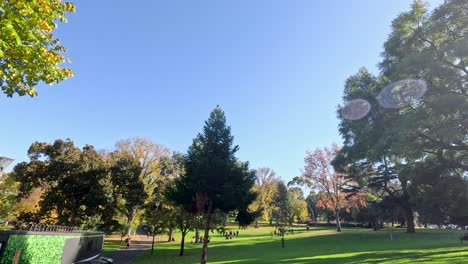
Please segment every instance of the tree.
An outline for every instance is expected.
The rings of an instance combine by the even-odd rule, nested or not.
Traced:
[[[275,208],[273,212],[273,216],[275,220],[277,228],[279,226],[284,226],[288,224],[289,222],[289,217],[291,209],[290,207],[291,205],[290,203],[288,190],[286,185],[281,181],[280,181],[276,183],[276,190],[277,190],[273,199],[275,206]]]
[[[0,201],[2,201],[0,204],[0,220],[5,221],[6,226],[11,219],[12,221],[13,215],[13,206],[18,190],[18,182],[15,181],[14,173],[4,173],[0,179]]]
[[[297,187],[292,187],[288,189],[288,199],[290,210],[288,218],[289,225],[292,225],[294,221],[298,221],[298,222],[307,220],[308,215],[307,202],[305,201],[303,193],[301,188]]]
[[[403,13],[394,20],[391,35],[384,45],[383,59],[380,65],[382,75],[391,81],[408,78],[420,78],[427,82],[429,89],[425,96],[419,101],[416,107],[404,107],[398,113],[398,118],[392,122],[387,130],[389,134],[393,134],[391,149],[391,153],[404,159],[406,163],[400,166],[404,176],[410,179],[409,190],[428,190],[434,196],[442,196],[433,192],[438,184],[445,185],[452,180],[462,182],[461,178],[468,170],[468,163],[464,161],[468,155],[468,124],[467,120],[468,106],[468,36],[467,32],[468,20],[468,2],[461,0],[446,1],[430,14],[422,1],[414,1],[410,11]],[[420,195],[428,196],[422,192],[412,192],[413,200],[418,200]],[[430,218],[439,218],[436,208],[440,207],[433,208]],[[461,207],[459,212],[468,218],[468,212]],[[424,206],[425,215],[428,216],[428,207]],[[467,191],[459,190],[462,194]]]
[[[239,210],[236,216],[235,220],[238,224],[240,229],[241,228],[245,228],[253,223],[254,223],[261,213],[261,211],[253,211],[253,212],[246,209],[242,209],[240,210]]]
[[[170,150],[162,145],[152,142],[151,140],[139,137],[135,137],[127,139],[121,140],[116,143],[116,152],[128,155],[132,157],[140,162],[141,171],[138,179],[143,183],[145,196],[146,198],[145,203],[147,204],[155,202],[155,191],[158,186],[158,182],[161,183],[165,181],[163,180],[166,176],[161,174],[161,161],[165,158],[170,158]],[[135,207],[129,219],[128,218],[129,223],[135,223],[137,218],[143,213],[139,208]]]
[[[71,140],[56,140],[53,144],[36,142],[31,145],[28,151],[30,161],[17,164],[13,169],[19,182],[21,195],[28,195],[35,187],[41,187],[44,192],[40,204],[39,216],[44,217],[56,215],[55,220],[57,224],[76,225],[84,224],[88,218],[106,213],[103,206],[112,202],[112,183],[103,158],[91,145],[86,145],[81,149],[76,147]]]
[[[341,209],[349,210],[354,207],[365,206],[365,203],[361,192],[356,192],[351,194],[344,192],[346,188],[355,184],[352,181],[344,175],[334,171],[331,163],[334,157],[339,150],[337,145],[333,144],[331,148],[318,148],[312,152],[307,152],[305,159],[306,164],[303,171],[302,176],[296,177],[293,180],[295,183],[319,190],[320,191],[318,200],[316,206],[320,208],[325,208],[333,211],[336,219],[337,231],[341,232],[340,216],[339,214]]]
[[[377,99],[379,91],[385,86],[383,78],[378,78],[369,73],[366,69],[362,69],[346,81],[345,90],[343,98],[346,103],[357,98],[362,98],[368,101],[373,107],[365,119],[354,121],[345,119],[341,112],[339,116],[341,121],[339,130],[344,140],[343,146],[334,159],[333,163],[335,170],[348,176],[357,182],[360,187],[365,186],[378,190],[382,190],[392,199],[393,203],[402,209],[405,215],[408,233],[415,232],[414,219],[414,204],[411,197],[410,186],[410,178],[408,174],[408,169],[404,169],[405,163],[409,165],[407,161],[403,163],[404,157],[394,152],[392,146],[398,140],[392,131],[399,114],[395,111],[388,111],[381,107]]]
[[[126,232],[130,235],[132,225],[138,210],[143,206],[147,196],[144,190],[144,185],[140,178],[142,168],[139,161],[127,153],[114,152],[111,155],[112,164],[110,169],[112,182],[114,191],[115,200],[122,199],[125,209],[127,220],[129,227]]]
[[[189,231],[193,229],[195,225],[196,219],[193,212],[189,209],[182,206],[178,206],[178,211],[176,215],[176,220],[177,226],[180,232],[181,232],[181,236],[180,251],[179,256],[183,256],[184,252],[184,248],[185,238]]]
[[[0,1],[0,35],[2,36],[0,40],[0,86],[3,92],[10,97],[16,94],[21,96],[26,95],[33,96],[38,95],[34,88],[42,81],[48,84],[57,83],[69,77],[73,76],[71,69],[60,67],[65,60],[63,54],[66,50],[64,46],[60,45],[59,39],[54,36],[53,32],[57,27],[57,21],[63,22],[67,22],[66,14],[75,11],[75,6],[69,2],[62,2],[58,0],[30,1],[24,0],[19,0],[15,1]]]
[[[317,219],[319,214],[318,209],[316,205],[318,200],[318,196],[315,192],[311,191],[309,195],[308,195],[306,199],[307,207],[310,219],[312,220],[315,225],[317,223]]]
[[[392,81],[410,78],[420,78],[428,84],[429,89],[425,96],[418,102],[417,107],[410,106],[401,109],[398,113],[398,118],[388,133],[395,133],[392,150],[396,153],[412,159],[417,159],[429,154],[433,155],[447,169],[468,171],[468,164],[462,160],[468,156],[468,144],[466,136],[468,132],[468,125],[466,113],[468,112],[468,36],[467,32],[468,20],[468,2],[461,0],[446,1],[429,14],[425,5],[420,1],[415,1],[410,11],[403,13],[394,20],[392,26],[392,33],[384,45],[383,60],[380,64],[382,75]]]
[[[154,230],[167,230],[169,236],[168,241],[172,241],[173,236],[173,232],[176,228],[180,229],[182,235],[181,244],[180,256],[183,255],[184,249],[185,237],[195,224],[194,212],[190,198],[185,192],[180,192],[175,183],[184,172],[184,157],[179,153],[174,152],[171,156],[164,156],[160,158],[159,163],[160,174],[162,178],[155,182],[155,188],[152,195],[152,200],[146,205],[145,216],[146,221],[151,224]]]
[[[255,170],[256,182],[253,188],[254,192],[258,193],[256,200],[252,203],[250,207],[251,211],[262,212],[263,220],[269,220],[271,226],[273,219],[272,214],[275,207],[274,203],[273,198],[276,192],[277,183],[279,180],[279,178],[273,170],[267,167],[262,167]]]
[[[205,123],[202,134],[200,134],[195,138],[186,155],[185,172],[177,181],[177,189],[181,190],[181,195],[195,202],[198,211],[205,216],[204,237],[203,250],[201,258],[201,263],[206,264],[209,233],[212,222],[213,212],[218,211],[226,213],[233,210],[245,208],[252,202],[256,195],[250,192],[255,180],[254,172],[249,169],[248,164],[240,161],[235,157],[238,147],[233,145],[234,138],[232,137],[230,127],[226,126],[226,120],[224,112],[217,106],[211,113],[209,118]]]
[[[152,247],[151,254],[153,254],[154,244],[154,238],[156,234],[160,234],[172,228],[172,230],[170,230],[169,241],[172,239],[172,231],[177,224],[175,216],[176,209],[166,202],[167,201],[160,202],[160,200],[155,200],[157,201],[147,204],[146,209],[144,213],[146,221],[149,225],[150,230],[148,230],[153,237]]]
[[[137,160],[139,160],[142,168],[140,175],[140,180],[144,183],[145,191],[148,197],[147,201],[151,200],[153,192],[157,185],[156,183],[162,179],[160,164],[163,157],[169,158],[171,155],[170,150],[164,146],[153,142],[151,140],[139,137],[134,137],[127,139],[121,140],[116,143],[116,150],[123,153],[127,153]]]
[[[13,218],[19,221],[30,222],[34,219],[37,219],[37,214],[40,209],[40,203],[44,192],[42,188],[38,187],[25,195],[18,192],[14,203],[12,209]],[[47,222],[47,219],[44,221]]]
[[[414,1],[410,11],[400,14],[392,23],[392,31],[384,46],[383,59],[380,65],[381,75],[376,77],[363,70],[347,80],[343,98],[346,104],[357,98],[366,100],[373,106],[366,118],[356,121],[346,120],[339,112],[340,124],[340,132],[344,140],[344,147],[335,162],[337,170],[345,171],[356,180],[378,189],[385,191],[389,198],[402,209],[405,215],[408,232],[415,232],[414,221],[414,211],[424,195],[423,190],[429,190],[445,177],[461,178],[468,168],[464,161],[468,155],[467,130],[468,95],[467,90],[467,66],[468,52],[467,48],[468,2],[461,0],[446,1],[430,14],[421,1]],[[409,105],[402,105],[394,109],[386,109],[376,100],[389,83],[409,79],[422,79],[430,87],[423,97]],[[427,210],[432,210],[425,206],[425,215],[429,217]],[[434,214],[430,217],[440,218]]]

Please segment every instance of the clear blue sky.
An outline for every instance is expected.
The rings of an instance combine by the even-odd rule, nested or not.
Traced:
[[[0,110],[2,114],[3,128],[0,133],[0,156],[14,157],[17,162],[27,160],[26,151],[33,141],[52,141],[58,138],[71,138],[78,146],[88,143],[99,149],[112,149],[116,140],[134,136],[143,136],[165,145],[174,150],[185,152],[195,135],[200,131],[211,110],[218,104],[222,107],[232,128],[236,144],[240,145],[239,158],[250,161],[252,167],[269,166],[286,180],[300,174],[306,150],[342,141],[337,131],[336,107],[340,102],[345,79],[364,65],[375,73],[384,41],[389,33],[391,21],[401,12],[409,9],[411,0],[378,1],[374,0],[302,0],[295,1],[247,0],[225,1],[214,0],[188,1],[124,1],[106,0],[94,1],[74,1],[78,12],[70,16],[69,23],[61,25],[57,33],[73,61],[74,77],[54,86],[42,85],[38,88],[39,96],[34,98],[22,97],[8,98],[0,95]],[[429,1],[432,7],[440,4],[442,0]]]

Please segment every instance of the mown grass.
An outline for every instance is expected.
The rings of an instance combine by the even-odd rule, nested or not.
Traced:
[[[273,228],[261,228],[257,229],[240,230],[240,236],[232,240],[228,240],[213,233],[208,251],[208,262],[213,264],[228,263],[238,263],[242,264],[253,263],[280,263],[284,264],[321,263],[331,264],[338,263],[349,263],[353,264],[372,263],[468,263],[468,246],[461,246],[458,238],[462,231],[450,230],[419,230],[414,234],[408,234],[401,230],[394,230],[394,240],[390,240],[388,230],[383,230],[375,232],[368,229],[346,229],[340,234],[331,229],[311,229],[308,233],[304,230],[285,237],[285,248],[281,248],[280,238],[271,236]],[[178,257],[180,243],[176,242],[158,244],[154,256],[150,255],[148,251],[134,260],[133,264],[157,263],[161,264],[180,263],[199,263],[202,245],[189,243],[193,234],[188,234],[187,239],[185,256]],[[177,242],[181,238],[176,236]]]
[[[103,254],[104,253],[111,251],[116,251],[124,248],[124,242],[121,242],[119,238],[111,237],[113,238],[106,238],[104,242],[103,250]]]

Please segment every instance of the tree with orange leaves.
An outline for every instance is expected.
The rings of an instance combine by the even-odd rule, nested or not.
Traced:
[[[306,164],[301,176],[293,178],[293,182],[300,185],[309,187],[318,191],[319,193],[319,198],[317,202],[317,207],[333,211],[336,219],[337,231],[341,232],[341,226],[339,216],[339,212],[344,209],[349,212],[352,207],[362,207],[366,206],[364,197],[362,192],[357,192],[351,193],[344,191],[349,187],[354,185],[354,182],[343,174],[334,171],[331,162],[336,154],[340,149],[335,143],[329,148],[318,148],[313,151],[308,151],[304,160]]]

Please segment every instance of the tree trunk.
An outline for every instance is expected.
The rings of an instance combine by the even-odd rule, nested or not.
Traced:
[[[415,233],[415,227],[413,211],[411,208],[405,208],[405,216],[407,229],[407,233]]]
[[[184,252],[184,249],[185,237],[187,233],[186,231],[182,231],[181,234],[182,236],[181,240],[181,244],[179,256],[183,256]]]
[[[199,228],[197,227],[196,226],[195,233],[195,243],[198,243],[200,236]]]
[[[341,225],[339,217],[339,215],[338,211],[335,211],[336,224],[337,228],[337,232],[341,232]]]
[[[408,190],[408,180],[400,178],[403,193],[402,202],[402,206],[404,211],[406,223],[407,231],[407,233],[415,233],[415,222],[413,209],[411,208],[409,191]]]
[[[133,224],[133,220],[134,222],[136,215],[137,211],[134,207],[134,210],[133,208],[131,212],[127,217],[127,221],[129,225],[128,229],[126,231],[126,236],[130,236],[131,234],[131,225]]]
[[[154,247],[155,233],[155,231],[153,231],[152,238],[152,244],[151,251],[151,255],[153,255]]]
[[[311,216],[312,219],[314,224],[315,225],[317,221],[315,214],[313,210],[313,208],[308,205],[308,206]]]
[[[168,242],[171,242],[173,237],[173,229],[171,228],[169,229],[168,238]]]
[[[213,202],[209,201],[207,217],[206,216],[205,228],[203,244],[203,249],[201,259],[201,264],[206,264],[207,258],[207,248],[208,244],[209,232],[211,224],[212,212],[212,203]]]

